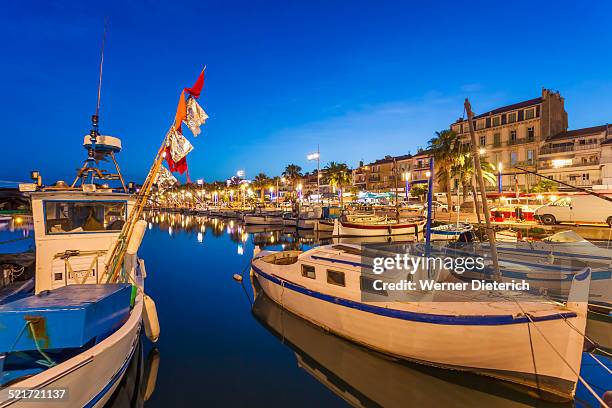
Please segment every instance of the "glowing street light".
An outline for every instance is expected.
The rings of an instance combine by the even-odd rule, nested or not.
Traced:
[[[313,153],[307,155],[307,159],[310,161],[313,160],[317,160],[317,201],[321,200],[320,199],[320,176],[321,178],[320,171],[320,157],[319,146],[317,146],[317,152]]]
[[[406,172],[404,173],[405,187],[405,196],[408,201],[409,196],[410,186],[410,180],[411,174],[410,172]]]
[[[486,149],[481,147],[479,150],[479,154],[482,155],[484,155],[486,153]]]
[[[503,166],[501,162],[498,162],[498,167],[497,165],[498,173],[498,193],[502,194],[502,170]]]

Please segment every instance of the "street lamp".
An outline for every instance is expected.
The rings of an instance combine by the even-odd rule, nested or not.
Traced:
[[[411,174],[410,172],[406,172],[404,173],[405,187],[405,195],[407,201],[409,197],[410,183],[410,178]]]
[[[317,201],[321,200],[320,199],[320,157],[319,146],[317,146],[317,152],[313,153],[307,155],[307,159],[310,161],[311,160],[317,160]]]
[[[302,189],[303,187],[301,183],[299,183],[296,188],[296,189],[298,193],[299,199],[302,200]]]
[[[499,162],[497,167],[498,171],[498,193],[502,194],[502,170],[503,166],[501,162]]]

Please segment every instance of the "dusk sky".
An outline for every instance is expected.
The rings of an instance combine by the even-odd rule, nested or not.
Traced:
[[[463,114],[463,99],[468,96],[476,113],[541,95],[542,86],[560,91],[566,100],[570,129],[604,124],[612,120],[611,39],[608,23],[612,2],[512,1],[497,5],[492,2],[439,2],[329,1],[301,2],[231,1],[180,1],[4,2],[0,20],[2,55],[0,78],[3,160],[0,166],[0,180],[26,181],[30,170],[40,169],[46,183],[71,179],[87,154],[81,145],[95,107],[101,33],[105,15],[109,20],[102,93],[101,132],[121,137],[125,148],[118,158],[127,180],[142,181],[172,120],[181,89],[192,85],[202,67],[206,65],[206,82],[200,102],[210,117],[197,139],[184,127],[196,150],[187,158],[192,178],[224,179],[243,168],[249,178],[261,171],[276,176],[290,162],[312,171],[317,165],[305,158],[320,145],[322,165],[334,159],[352,166],[386,156],[413,153],[433,136]]]

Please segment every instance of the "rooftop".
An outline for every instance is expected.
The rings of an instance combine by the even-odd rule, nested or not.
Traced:
[[[606,131],[608,127],[607,123],[606,125],[603,125],[585,128],[571,130],[559,133],[548,138],[547,137],[547,141],[554,141],[558,140],[571,139],[591,135],[595,135]]]
[[[475,116],[475,119],[498,114],[523,108],[529,107],[538,104],[542,102],[542,97],[536,98],[520,102],[502,107],[480,114]]]

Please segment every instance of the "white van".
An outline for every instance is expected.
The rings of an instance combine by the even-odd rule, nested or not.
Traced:
[[[606,223],[612,227],[612,202],[593,195],[586,194],[563,197],[555,201],[536,209],[535,214],[535,218],[548,225],[564,222],[570,222],[576,224]],[[611,197],[609,194],[605,196]]]

